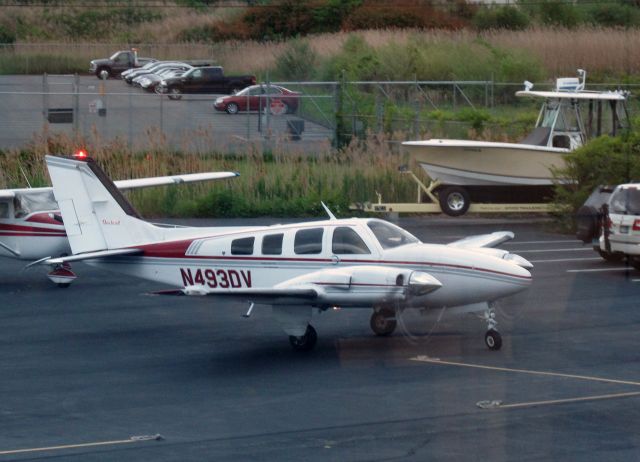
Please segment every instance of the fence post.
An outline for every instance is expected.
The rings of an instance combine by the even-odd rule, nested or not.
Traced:
[[[79,76],[76,72],[74,75],[74,92],[73,90],[74,111],[73,128],[76,139],[80,138],[79,137],[79,85],[80,79],[79,81]]]

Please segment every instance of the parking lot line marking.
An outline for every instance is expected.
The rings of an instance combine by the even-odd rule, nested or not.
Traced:
[[[569,273],[590,272],[596,272],[617,271],[630,271],[633,269],[630,267],[617,267],[615,268],[605,268],[583,269],[573,269],[567,270],[565,271]]]
[[[604,378],[600,377],[578,375],[553,372],[510,368],[495,366],[487,366],[485,365],[448,361],[421,355],[409,359],[413,361],[423,362],[433,364],[470,368],[489,370],[503,372],[507,372],[532,375],[556,377],[567,378],[587,381],[609,383],[625,385],[640,386],[640,382]]]
[[[529,260],[530,263],[546,263],[559,262],[580,261],[588,261],[603,260],[599,257],[588,257],[584,258],[574,258],[558,259],[536,260]]]
[[[163,439],[161,435],[156,435],[134,436],[124,440],[119,440],[95,442],[46,447],[9,450],[0,451],[0,455],[7,455],[25,453],[62,450],[67,449],[83,448],[112,445],[128,444],[154,440],[157,441]]]
[[[541,406],[548,405],[563,404],[580,402],[604,400],[621,398],[639,396],[640,392],[628,392],[624,393],[620,393],[600,395],[588,396],[571,398],[551,400],[536,401],[510,404],[501,404],[493,409],[510,409]]]
[[[580,242],[581,243],[583,241],[566,239],[564,240],[558,240],[536,241],[517,241],[519,242],[513,241],[507,242],[501,245],[517,245],[538,244],[546,244],[565,243],[569,244],[570,243],[576,243]]]
[[[519,254],[522,253],[547,253],[551,252],[572,251],[593,251],[593,249],[589,247],[588,248],[584,248],[580,247],[582,248],[570,248],[550,249],[546,249],[532,250],[528,249],[524,250],[519,250],[515,251]]]

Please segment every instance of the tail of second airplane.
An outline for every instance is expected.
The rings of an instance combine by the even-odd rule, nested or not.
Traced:
[[[143,221],[140,216],[102,169],[91,158],[80,159],[51,156],[45,156],[53,186],[54,194],[60,209],[72,251],[75,254],[124,248],[163,240],[163,229]]]

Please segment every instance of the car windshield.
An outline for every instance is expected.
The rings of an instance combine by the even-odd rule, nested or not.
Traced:
[[[384,250],[385,249],[393,248],[408,244],[419,243],[420,241],[415,237],[403,229],[384,221],[378,220],[370,220],[367,224]]]
[[[626,187],[624,188],[620,188],[612,194],[610,202],[610,212],[622,214],[631,214],[636,215],[640,214],[640,188],[636,187]]]

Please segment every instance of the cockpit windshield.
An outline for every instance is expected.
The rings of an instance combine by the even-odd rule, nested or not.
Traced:
[[[367,224],[373,233],[383,249],[395,248],[404,245],[421,242],[418,239],[403,229],[384,221],[378,220],[370,220]]]
[[[15,216],[18,218],[22,217],[34,212],[43,211],[53,211],[58,209],[58,205],[54,197],[52,190],[44,190],[46,191],[30,192],[17,194],[14,200]]]

